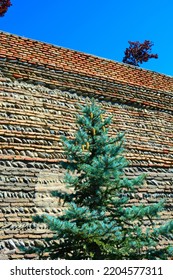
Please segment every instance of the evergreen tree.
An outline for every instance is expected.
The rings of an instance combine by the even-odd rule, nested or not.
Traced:
[[[114,259],[126,260],[131,259],[166,259],[172,254],[172,250],[171,246],[164,247],[159,249],[158,244],[159,240],[172,238],[173,228],[173,220],[162,226],[156,228],[155,221],[159,216],[159,212],[163,210],[163,202],[150,205],[132,205],[130,202],[132,196],[136,195],[137,189],[143,184],[144,176],[140,176],[133,179],[128,179],[124,173],[124,168],[128,165],[123,155],[123,150],[124,134],[119,134],[115,137],[111,137],[108,133],[108,128],[111,122],[111,117],[105,117],[105,112],[93,100],[92,103],[82,108],[82,114],[77,116],[77,124],[78,128],[73,139],[62,138],[67,158],[67,162],[62,164],[67,171],[65,178],[66,188],[73,190],[65,193],[54,192],[54,195],[64,199],[66,207],[62,215],[56,217],[46,214],[34,217],[34,221],[44,223],[55,233],[53,239],[46,239],[47,245],[42,247],[31,248],[40,253],[40,258],[44,258],[46,251],[49,255],[50,259],[92,259],[96,260],[103,259],[107,260]]]

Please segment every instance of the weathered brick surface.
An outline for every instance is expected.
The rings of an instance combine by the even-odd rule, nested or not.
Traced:
[[[51,197],[50,192],[55,189],[65,189],[62,183],[63,171],[57,163],[65,158],[63,152],[62,145],[59,140],[61,135],[72,136],[76,128],[74,121],[76,112],[79,110],[75,104],[79,103],[84,104],[93,96],[102,104],[108,115],[113,114],[113,122],[109,133],[113,135],[120,131],[126,131],[126,155],[130,165],[126,170],[127,175],[131,177],[143,173],[147,173],[147,180],[132,200],[133,203],[152,203],[162,198],[166,198],[166,209],[158,222],[159,223],[173,218],[173,113],[173,78],[153,72],[62,48],[0,32],[0,241],[0,258],[18,259],[23,258],[34,258],[34,256],[21,254],[16,248],[16,244],[32,245],[51,234],[44,225],[35,225],[31,219],[32,215],[44,212],[52,214],[60,214],[62,207],[62,201],[56,200]]]

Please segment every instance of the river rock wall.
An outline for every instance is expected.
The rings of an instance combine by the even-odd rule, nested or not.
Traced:
[[[39,225],[32,222],[32,215],[45,212],[52,214],[62,213],[63,202],[51,197],[50,192],[56,189],[64,191],[63,178],[63,170],[59,164],[59,160],[65,160],[62,145],[60,140],[61,134],[71,138],[76,128],[75,121],[75,115],[79,110],[77,104],[85,104],[93,97],[102,105],[108,115],[113,115],[113,120],[110,130],[110,135],[115,135],[119,132],[124,131],[126,135],[126,157],[130,163],[126,171],[127,176],[131,177],[144,173],[148,174],[144,185],[140,187],[137,195],[132,200],[133,204],[144,203],[152,203],[158,201],[162,198],[166,198],[166,208],[158,222],[161,223],[173,218],[173,89],[173,78],[168,76],[100,58],[13,35],[5,33],[0,33],[0,181],[0,259],[30,259],[36,256],[21,253],[16,247],[17,244],[33,245],[42,241],[44,237],[53,235],[44,225]]]

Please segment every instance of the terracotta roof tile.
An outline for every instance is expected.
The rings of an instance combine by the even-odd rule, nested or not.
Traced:
[[[17,60],[20,62],[28,62],[35,65],[44,65],[49,68],[55,67],[53,68],[60,69],[70,71],[74,73],[82,73],[91,76],[96,76],[102,78],[106,78],[112,81],[114,80],[137,85],[151,88],[160,90],[173,91],[173,78],[159,73],[141,69],[137,67],[132,66],[101,58],[83,53],[44,43],[14,35],[2,32],[0,34],[0,53],[4,56],[0,56],[12,60]]]

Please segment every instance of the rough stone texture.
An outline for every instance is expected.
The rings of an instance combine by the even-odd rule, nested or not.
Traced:
[[[76,128],[74,123],[75,115],[78,110],[77,103],[85,104],[93,96],[102,104],[108,115],[113,113],[113,122],[109,133],[113,135],[121,131],[126,131],[126,157],[129,161],[130,166],[126,170],[127,175],[131,177],[143,173],[147,173],[147,179],[144,185],[139,190],[137,196],[133,198],[133,203],[152,203],[162,198],[166,198],[166,209],[160,219],[159,223],[173,218],[173,97],[173,78],[168,76],[85,54],[5,33],[0,33],[0,259],[20,259],[35,258],[35,255],[25,255],[16,248],[16,244],[23,244],[27,245],[42,242],[43,238],[51,234],[44,225],[33,224],[31,217],[37,213],[46,212],[54,215],[62,211],[62,201],[55,200],[50,195],[50,191],[58,189],[63,191],[64,187],[62,183],[63,171],[58,164],[60,160],[65,160],[60,139],[60,135],[72,136]]]

